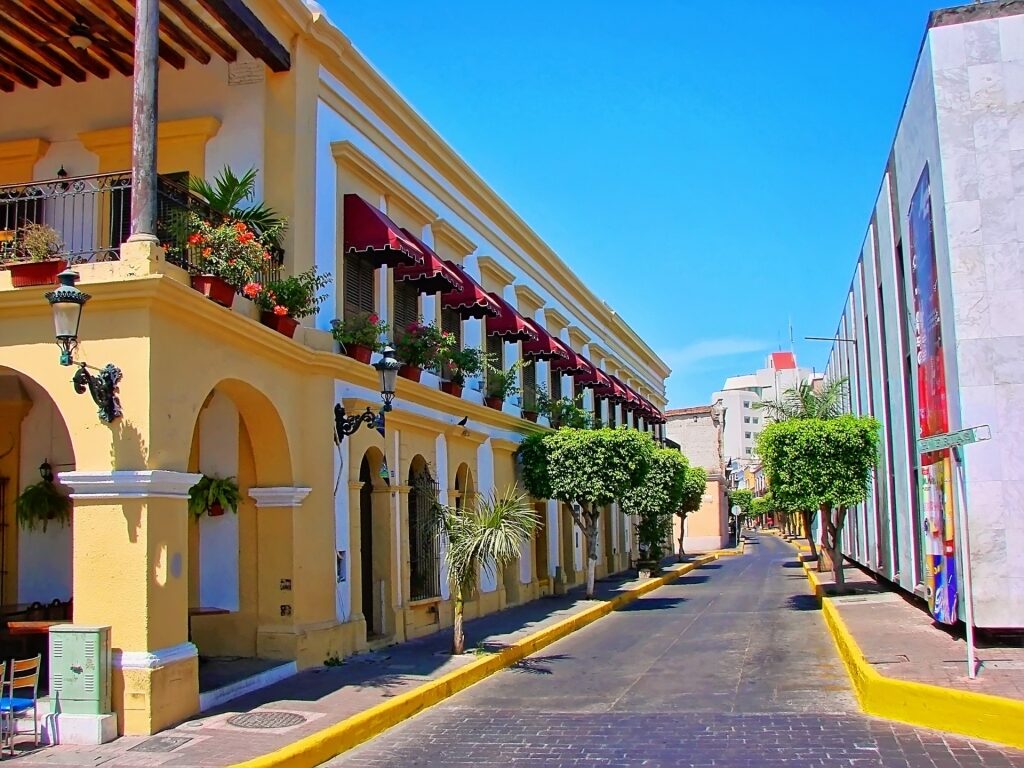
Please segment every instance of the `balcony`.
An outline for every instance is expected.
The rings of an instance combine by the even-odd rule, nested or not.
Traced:
[[[26,236],[40,225],[51,228],[60,241],[54,256],[73,264],[119,260],[120,247],[130,235],[132,173],[126,172],[49,179],[13,185],[0,185],[0,263],[27,258]],[[157,188],[157,237],[167,253],[167,260],[193,274],[198,273],[198,249],[188,244],[187,215],[193,212],[210,221],[223,218],[171,176],[159,176]],[[278,251],[261,276],[263,282],[280,278],[284,254]]]

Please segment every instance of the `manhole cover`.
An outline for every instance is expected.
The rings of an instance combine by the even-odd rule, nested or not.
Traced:
[[[135,746],[128,749],[127,751],[153,753],[165,753],[170,752],[192,740],[192,737],[161,737],[157,736],[146,740]]]
[[[305,723],[307,719],[303,716],[292,712],[268,711],[259,711],[236,715],[229,718],[226,722],[232,726],[250,729],[274,729],[292,727]]]

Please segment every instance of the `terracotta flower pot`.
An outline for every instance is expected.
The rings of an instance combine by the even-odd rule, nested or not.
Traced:
[[[419,382],[423,370],[417,366],[403,364],[399,369],[398,374],[402,377],[412,381]]]
[[[222,516],[224,514],[224,510],[221,504],[215,503],[209,507],[208,511],[208,515],[212,517]]]
[[[522,417],[528,421],[535,423],[537,422],[539,414],[537,411],[523,410],[522,413]]]
[[[440,386],[441,390],[455,397],[461,397],[464,385],[449,381],[441,381]]]
[[[368,346],[356,344],[350,344],[344,346],[344,354],[349,357],[359,362],[366,364],[370,363],[373,350]]]
[[[299,324],[297,320],[287,315],[278,315],[271,312],[263,311],[260,317],[261,323],[289,338],[293,337],[296,329]]]
[[[228,308],[232,306],[236,293],[234,287],[218,276],[209,274],[192,275],[191,284],[193,288],[217,304]]]
[[[502,410],[504,401],[502,397],[498,397],[484,396],[484,402],[486,406],[496,410]]]
[[[58,274],[66,269],[68,265],[67,260],[61,260],[38,261],[10,264],[8,268],[11,273],[13,287],[46,286],[56,284]]]

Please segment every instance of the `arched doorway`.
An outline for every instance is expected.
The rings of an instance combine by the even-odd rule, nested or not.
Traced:
[[[390,488],[385,480],[384,455],[376,448],[370,448],[364,454],[360,463],[358,479],[359,487],[358,505],[359,527],[359,591],[361,611],[366,623],[366,639],[370,642],[382,640],[394,633],[394,609],[390,599],[392,580],[392,533],[390,503]]]
[[[76,469],[75,454],[67,425],[55,402],[43,387],[33,379],[13,369],[0,366],[0,595],[4,609],[3,622],[30,620],[64,620],[72,618],[73,506],[70,499],[57,517],[49,519],[44,505],[29,505],[42,514],[18,519],[17,500],[27,491],[38,496],[45,487],[67,498],[68,490],[56,478],[59,473]],[[29,651],[47,654],[47,636],[43,634]],[[5,656],[24,655],[25,649],[20,647]]]
[[[410,464],[407,482],[409,487],[407,516],[409,552],[409,600],[415,601],[440,597],[440,545],[438,533],[431,519],[438,499],[438,484],[431,474],[425,459],[417,454]]]

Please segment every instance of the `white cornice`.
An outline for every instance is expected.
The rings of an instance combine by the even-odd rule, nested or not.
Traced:
[[[169,665],[173,663],[187,660],[198,656],[197,646],[190,642],[186,642],[171,647],[150,651],[112,651],[112,663],[115,668],[126,669],[153,669]]]
[[[288,508],[300,506],[311,491],[309,487],[262,487],[262,488],[249,488],[249,496],[255,500],[257,508]]]
[[[60,482],[72,489],[71,499],[163,498],[187,499],[190,488],[200,480],[203,475],[169,470],[148,470],[134,471],[117,470],[102,472],[78,471],[59,472],[58,477]]]

